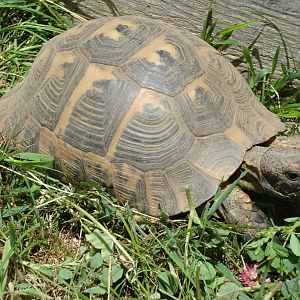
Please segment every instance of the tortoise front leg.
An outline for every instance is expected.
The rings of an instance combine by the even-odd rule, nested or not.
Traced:
[[[243,226],[253,227],[245,232],[251,236],[254,236],[260,229],[271,226],[271,225],[263,211],[256,207],[248,195],[242,190],[238,187],[235,187],[231,193],[223,203],[219,209],[220,212],[224,218],[227,223],[235,224]]]

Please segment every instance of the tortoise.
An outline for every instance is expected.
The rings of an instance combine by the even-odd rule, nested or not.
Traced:
[[[128,203],[142,212],[156,216],[164,211],[172,216],[189,210],[185,187],[189,186],[195,208],[213,198],[220,184],[226,185],[240,170],[247,170],[248,174],[240,182],[223,204],[221,212],[228,222],[262,227],[269,225],[267,218],[252,202],[248,191],[271,194],[277,199],[300,195],[300,136],[288,138],[276,138],[277,133],[283,131],[285,127],[278,118],[261,105],[238,70],[212,47],[189,32],[163,23],[157,20],[136,16],[104,17],[83,23],[53,38],[42,48],[25,79],[0,100],[0,128],[2,133],[9,128],[16,129],[16,138],[23,141],[23,147],[54,156],[57,168],[61,170],[66,180],[91,180],[99,182],[111,189],[119,201]]]

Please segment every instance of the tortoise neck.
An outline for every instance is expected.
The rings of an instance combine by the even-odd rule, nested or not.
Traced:
[[[267,150],[269,148],[258,146],[254,146],[246,152],[242,166],[243,170],[247,171],[247,172],[246,176],[239,181],[239,186],[240,184],[241,188],[249,191],[261,194],[265,193],[264,189],[261,183],[261,178],[260,165],[262,157]]]

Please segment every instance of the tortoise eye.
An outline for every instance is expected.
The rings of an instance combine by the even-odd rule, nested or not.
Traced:
[[[294,172],[289,172],[286,174],[288,179],[292,181],[295,181],[299,179],[300,178],[298,174]]]

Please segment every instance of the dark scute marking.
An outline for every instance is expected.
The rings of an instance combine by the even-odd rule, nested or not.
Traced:
[[[87,22],[82,23],[55,37],[54,41],[58,50],[68,50],[73,49],[77,47],[82,43],[89,39],[90,35],[92,35],[96,30],[100,28],[105,24],[108,19],[109,18],[100,18],[102,19],[91,20]]]
[[[75,58],[73,63],[64,63],[60,65],[56,63],[54,58],[53,65],[57,67],[58,73],[54,72],[41,89],[35,92],[30,102],[30,108],[32,111],[32,115],[34,115],[41,125],[53,130],[55,127],[65,106],[69,99],[73,91],[81,79],[85,69],[87,68],[87,64],[86,60],[76,53],[73,54]],[[61,73],[62,70],[64,75],[60,76],[56,75]]]
[[[213,79],[207,80],[204,75],[204,80],[208,85],[207,90],[199,86],[195,88],[195,98],[191,99],[190,95],[185,91],[176,97],[176,104],[184,119],[187,125],[193,134],[198,137],[202,137],[223,132],[230,127],[233,121],[233,117],[235,112],[235,106],[230,96],[219,86],[214,86]]]
[[[140,21],[137,18],[136,23],[140,26],[135,30],[131,30],[126,31],[126,35],[122,33],[122,35],[119,40],[115,40],[105,36],[101,34],[88,39],[80,46],[81,50],[90,62],[118,66],[123,65],[125,61],[126,61],[142,48],[146,46],[154,39],[161,34],[162,30],[163,29],[149,21],[148,22],[144,20]],[[119,29],[123,31],[120,27]]]
[[[245,80],[235,67],[227,60],[218,53],[211,52],[202,58],[208,60],[208,68],[210,73],[212,77],[219,80],[218,85],[223,84],[225,85],[228,91],[227,93],[231,93],[235,102],[245,105],[249,105],[248,104],[249,99],[253,98],[253,93]]]
[[[174,61],[174,59],[168,51],[162,50],[158,50],[157,53],[159,54],[160,58],[160,59],[163,63],[167,65],[171,65]]]
[[[253,144],[258,144],[264,142],[270,138],[276,135],[278,131],[284,131],[285,127],[278,117],[273,114],[267,110],[263,106],[254,96],[250,99],[248,99],[248,102],[241,105],[236,105],[236,113],[235,120],[236,124],[251,140]]]
[[[113,163],[115,171],[115,175],[113,187],[114,193],[117,197],[119,201],[124,202],[128,202],[131,207],[134,207],[141,211],[147,211],[148,205],[146,193],[146,189],[144,173],[140,170],[132,166],[125,163]]]
[[[100,183],[100,184],[108,187],[109,188],[111,187],[107,185],[109,178],[109,173],[105,166],[98,162],[96,162],[92,160],[85,159],[84,162],[84,170],[87,175],[88,180],[94,181]]]
[[[114,134],[117,127],[126,114],[126,112],[138,93],[139,89],[136,85],[121,79],[114,80],[98,80],[93,83],[93,88],[86,90],[80,97],[72,113],[63,136],[62,139],[78,149],[89,152],[100,154],[101,156],[105,156]]]
[[[200,138],[196,138],[193,145],[186,155],[185,158],[192,162],[193,165],[198,167],[202,170],[206,170],[209,174],[213,174],[214,177],[220,180],[227,180],[238,168],[243,160],[245,152],[245,149],[241,147],[236,144],[230,139],[225,135],[219,134],[221,135],[213,135],[206,137]]]
[[[215,85],[224,96],[230,97],[236,111],[235,118],[236,126],[240,128],[251,140],[253,144],[262,143],[278,132],[284,129],[281,122],[276,116],[265,109],[262,104],[258,102],[254,94],[245,80],[235,67],[228,61],[218,53],[210,52],[200,58],[207,61],[208,66],[207,71],[210,79],[210,83]]]
[[[165,42],[173,46],[176,50],[176,54],[174,58],[166,51],[159,49],[155,51],[160,55],[160,59],[163,63],[159,64],[149,61],[145,58],[138,58],[125,64],[122,68],[127,75],[137,82],[143,87],[152,89],[171,96],[174,96],[180,93],[188,83],[192,81],[196,78],[202,76],[205,72],[202,66],[193,46],[185,42],[185,38],[179,36],[175,36],[167,31],[166,35]]]
[[[119,161],[126,162],[144,171],[163,168],[173,163],[182,157],[192,144],[194,137],[184,126],[180,126],[174,115],[170,110],[166,102],[165,106],[150,104],[144,104],[143,111],[137,112],[129,122],[123,132],[116,149],[114,160]]]
[[[201,87],[196,87],[196,90],[195,88],[197,98],[201,98],[205,96],[205,90]]]
[[[86,179],[82,176],[86,173],[84,173],[84,169],[82,167],[82,163],[80,159],[71,159],[73,160],[67,159],[61,159],[57,164],[58,169],[63,169],[67,181],[74,179],[75,179],[78,181]],[[63,164],[63,168],[62,166]]]
[[[14,134],[18,134],[17,138],[18,140],[17,141],[19,145],[23,149],[34,152],[39,150],[38,149],[38,148],[40,132],[41,127],[40,126],[36,119],[30,116],[28,118],[28,110],[27,113],[27,117],[25,113],[23,116],[24,124],[19,124],[18,125],[17,119],[14,120],[17,122],[14,126],[13,129],[19,131],[15,131]],[[18,110],[22,113],[26,112],[26,110],[21,109]],[[17,113],[13,116],[17,117],[19,113]],[[20,125],[24,128],[19,127],[18,129],[19,126]]]
[[[117,31],[126,36],[127,35],[129,35],[131,31],[130,30],[128,26],[126,25],[119,24],[116,28]]]
[[[195,207],[197,207],[212,197],[215,193],[220,182],[217,180],[203,173],[187,161],[183,159],[181,159],[165,170],[166,177],[172,188],[176,198],[177,206],[179,207],[181,206],[182,211],[177,211],[177,213],[183,212],[189,210],[189,206],[186,198],[186,194],[185,187],[189,187],[191,194]]]
[[[23,89],[22,87],[22,92],[24,99],[30,99],[37,90],[41,88],[42,83],[54,61],[56,52],[54,50],[50,41],[42,48],[31,67],[28,74],[25,78],[22,83]],[[14,92],[15,90],[17,88],[14,88]]]
[[[174,192],[170,186],[167,180],[164,170],[152,170],[147,174],[146,179],[151,177],[148,183],[150,187],[151,191],[151,205],[152,207],[151,214],[159,215],[162,210],[170,215],[178,214],[178,210],[177,206],[178,206]],[[150,213],[150,208],[144,212],[146,213]],[[157,208],[155,212],[153,208]]]

